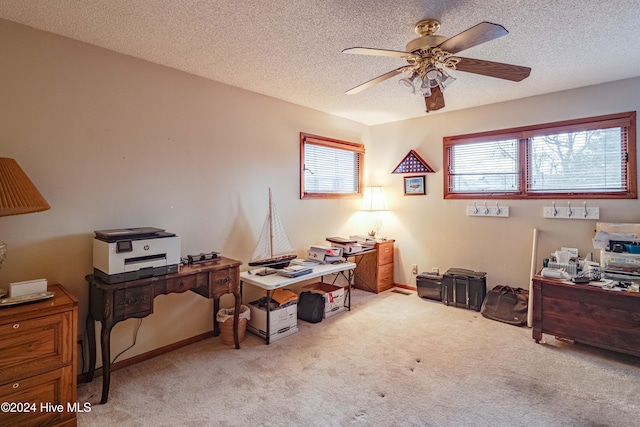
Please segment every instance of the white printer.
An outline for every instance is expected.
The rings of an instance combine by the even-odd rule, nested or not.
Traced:
[[[93,254],[94,274],[103,281],[110,284],[168,274],[178,272],[180,261],[180,238],[176,235],[154,227],[131,228],[94,231]]]

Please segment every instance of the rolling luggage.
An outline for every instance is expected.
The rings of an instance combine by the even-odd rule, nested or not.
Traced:
[[[450,305],[480,311],[486,294],[486,273],[460,268],[451,268],[444,274],[442,284],[442,298],[445,305]]]

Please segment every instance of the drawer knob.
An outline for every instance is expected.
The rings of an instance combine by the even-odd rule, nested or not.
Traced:
[[[14,328],[12,329],[17,329],[21,326],[17,323],[12,326]]]
[[[12,387],[13,389],[17,389],[19,387],[19,383],[14,383]]]

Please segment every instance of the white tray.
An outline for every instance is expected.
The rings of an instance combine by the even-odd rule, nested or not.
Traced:
[[[55,294],[55,292],[40,292],[42,293],[37,293],[25,295],[17,297],[0,299],[0,307],[14,305],[31,302],[52,298]]]

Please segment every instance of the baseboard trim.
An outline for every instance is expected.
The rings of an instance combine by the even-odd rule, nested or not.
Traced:
[[[416,291],[417,291],[417,287],[415,286],[399,284],[395,284],[395,288],[396,287],[409,290]]]
[[[161,355],[178,349],[195,343],[214,336],[213,330],[205,333],[180,341],[149,351],[115,363],[111,365],[111,370],[112,372]],[[77,376],[77,383],[83,383],[87,382],[88,373],[82,373]],[[95,369],[94,377],[102,376],[102,371],[101,366]]]

